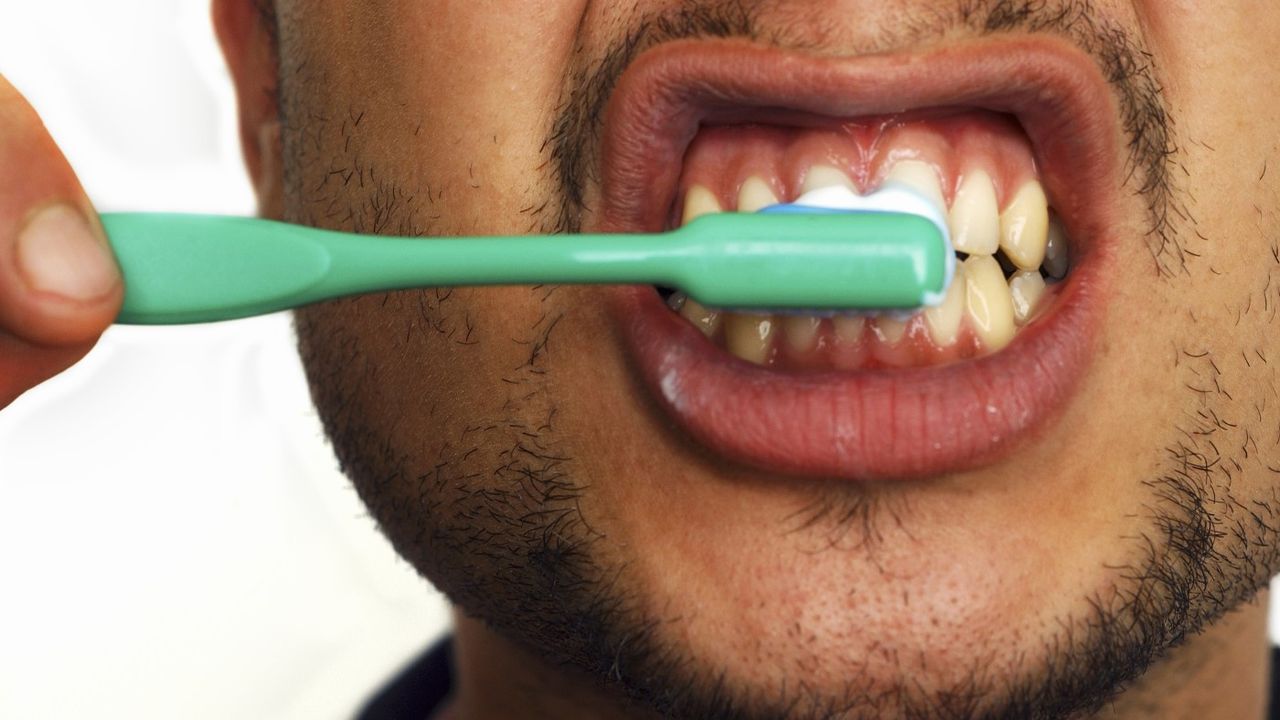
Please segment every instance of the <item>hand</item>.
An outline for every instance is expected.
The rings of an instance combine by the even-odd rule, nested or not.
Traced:
[[[25,391],[68,368],[86,354],[117,315],[123,295],[122,279],[97,218],[75,175],[29,103],[0,76],[0,408],[6,407]]]

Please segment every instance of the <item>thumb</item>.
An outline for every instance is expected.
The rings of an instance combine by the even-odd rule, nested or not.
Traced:
[[[124,293],[120,274],[95,213],[70,166],[27,101],[0,76],[0,408],[33,385],[65,369],[88,351],[116,316]]]

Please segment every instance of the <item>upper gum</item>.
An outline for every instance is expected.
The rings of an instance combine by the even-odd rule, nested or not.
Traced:
[[[920,159],[936,167],[948,206],[954,199],[955,192],[966,171],[976,167],[985,170],[994,182],[1001,209],[1005,209],[1023,185],[1039,178],[1028,139],[1006,118],[983,113],[969,113],[910,121],[880,123],[844,123],[834,127],[811,129],[792,127],[744,125],[703,128],[686,153],[679,195],[681,199],[695,183],[703,185],[716,195],[725,209],[737,208],[737,191],[748,178],[756,175],[772,186],[784,202],[797,198],[806,172],[815,165],[831,165],[847,173],[861,192],[878,186],[896,163],[907,159]]]

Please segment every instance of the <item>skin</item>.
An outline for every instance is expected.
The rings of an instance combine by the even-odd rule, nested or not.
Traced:
[[[945,716],[1261,717],[1266,701],[1265,583],[1280,567],[1276,487],[1280,403],[1273,366],[1280,269],[1280,163],[1276,140],[1279,10],[1253,3],[1130,2],[1046,3],[1072,19],[1072,42],[1119,38],[1143,60],[1160,115],[1117,145],[1156,141],[1166,161],[1142,169],[1120,188],[1118,266],[1087,378],[1058,421],[1016,452],[978,471],[909,484],[820,483],[761,474],[713,456],[676,434],[639,388],[614,326],[588,289],[564,287],[410,292],[337,301],[298,312],[300,345],[316,401],[344,468],[397,550],[457,606],[458,687],[446,718],[777,717],[785,704],[793,717]],[[675,2],[302,2],[283,0],[264,14],[248,0],[218,0],[213,14],[238,90],[247,162],[266,216],[325,227],[403,235],[546,232],[589,226],[599,195],[594,172],[569,173],[564,148],[583,150],[580,167],[592,168],[591,137],[569,114],[607,50]],[[754,29],[761,38],[842,54],[964,40],[1017,3],[978,2],[965,22],[953,3],[691,3],[675,34]],[[10,252],[0,252],[1,404],[75,360],[114,314],[120,288],[78,304],[25,289]],[[74,178],[21,99],[4,87],[0,107],[0,167],[40,167],[38,181],[0,176],[0,239],[10,244],[31,207],[59,198],[88,210]],[[931,21],[908,33],[902,13],[929,7]]]

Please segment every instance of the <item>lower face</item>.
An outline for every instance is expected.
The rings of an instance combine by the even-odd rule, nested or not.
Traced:
[[[917,314],[820,316],[725,313],[659,288],[548,287],[409,292],[344,300],[299,312],[298,327],[316,401],[345,468],[398,550],[465,610],[546,656],[615,677],[625,690],[667,713],[709,717],[716,711],[891,713],[923,708],[1025,712],[1034,703],[1061,709],[1096,702],[1175,639],[1253,595],[1277,565],[1250,547],[1280,542],[1270,529],[1280,414],[1268,331],[1280,305],[1276,182],[1267,123],[1280,101],[1264,60],[1280,14],[1178,9],[1148,3],[1062,3],[1070,22],[990,51],[1024,28],[941,11],[909,32],[882,3],[858,26],[801,4],[618,7],[552,3],[520,24],[485,6],[441,18],[412,3],[282,14],[289,220],[330,227],[411,235],[543,232],[580,229],[662,231],[709,212],[749,212],[829,184],[869,192],[890,180],[911,185],[947,214],[962,268],[941,306]],[[1122,87],[1101,80],[1120,36],[1146,76]],[[896,95],[874,79],[910,53],[925,69]],[[644,131],[634,127],[657,86],[687,91]],[[741,82],[698,75],[706,57],[745,68]],[[638,58],[608,52],[654,16]],[[1014,76],[1039,78],[1029,97],[1011,92]],[[795,62],[795,76],[779,81],[777,62]],[[1043,71],[1059,61],[1079,74]],[[850,59],[885,51],[889,61]],[[495,28],[481,38],[461,26]]]

